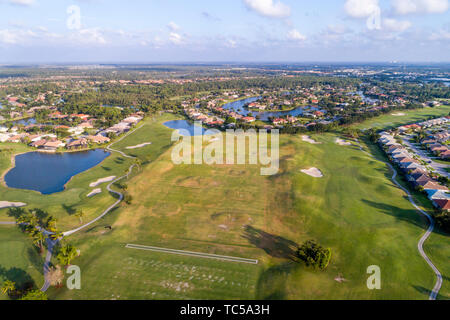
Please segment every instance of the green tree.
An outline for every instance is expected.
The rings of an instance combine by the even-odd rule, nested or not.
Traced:
[[[28,292],[19,300],[48,300],[47,294],[39,290],[32,290]]]
[[[320,245],[314,240],[307,240],[303,245],[298,248],[297,255],[301,260],[305,262],[306,265],[321,269],[321,270],[325,269],[328,265],[330,261],[331,257],[331,248],[325,248]]]
[[[78,254],[77,250],[74,246],[70,244],[66,244],[61,247],[57,255],[57,259],[59,260],[62,265],[66,266],[71,264],[72,260],[76,258]]]
[[[77,211],[75,215],[75,216],[79,218],[80,222],[81,225],[83,222],[83,217],[85,216],[84,211],[80,209],[80,210]]]
[[[15,282],[8,280],[6,280],[2,286],[1,288],[1,292],[4,294],[9,294],[15,291],[15,289],[16,291]]]

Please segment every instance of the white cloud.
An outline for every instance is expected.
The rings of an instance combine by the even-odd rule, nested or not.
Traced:
[[[385,30],[395,32],[402,32],[410,28],[412,24],[411,23],[410,21],[404,20],[400,21],[395,19],[388,18],[384,19],[382,23],[384,31]]]
[[[378,0],[347,0],[344,6],[346,13],[350,16],[354,18],[366,18],[370,16],[375,13],[380,11]]]
[[[175,32],[171,32],[169,35],[169,41],[173,43],[174,44],[180,44],[184,41],[183,40],[181,35]]]
[[[299,30],[293,29],[288,32],[287,37],[288,39],[296,41],[302,41],[306,40],[306,36],[305,36],[298,31]]]
[[[449,8],[449,0],[392,0],[392,5],[396,13],[401,15],[412,14],[419,13],[417,14],[426,13],[442,13],[446,12]]]
[[[279,1],[275,0],[244,0],[245,5],[250,9],[254,11],[263,16],[274,18],[285,18],[290,16],[291,12],[290,7]]]
[[[174,32],[179,30],[180,28],[176,23],[172,22],[170,22],[167,26],[170,31]]]
[[[35,0],[10,0],[9,2],[12,4],[16,5],[29,6],[33,4],[34,4]]]
[[[107,42],[102,33],[99,29],[93,28],[89,29],[81,29],[71,34],[70,40],[72,42],[90,45],[103,45],[107,43]]]
[[[0,30],[0,42],[3,43],[9,44],[13,44],[17,43],[18,39],[18,37],[16,33],[10,30],[6,29],[4,30]]]

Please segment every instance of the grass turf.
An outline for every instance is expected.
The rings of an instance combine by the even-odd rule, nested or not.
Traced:
[[[416,244],[426,228],[426,222],[413,208],[402,191],[395,187],[390,180],[391,173],[385,165],[370,158],[354,146],[340,146],[335,143],[336,134],[325,134],[311,137],[322,143],[314,145],[303,142],[299,136],[283,136],[281,140],[281,170],[276,176],[266,177],[260,175],[258,166],[234,166],[216,165],[176,166],[170,160],[170,149],[149,165],[129,182],[129,191],[134,199],[132,204],[117,209],[97,226],[76,235],[72,239],[83,252],[77,263],[81,266],[86,287],[81,292],[71,292],[64,289],[51,291],[53,298],[106,298],[173,299],[196,298],[219,299],[228,298],[293,299],[428,299],[427,291],[435,285],[435,276],[418,253]],[[131,251],[122,247],[127,243],[134,243],[260,259],[261,263],[257,266],[222,263],[189,257],[170,256],[157,253]],[[332,260],[326,272],[317,272],[290,260],[296,246],[308,239],[315,239],[332,250]],[[188,280],[188,274],[180,272],[175,275],[167,271],[180,265],[189,269],[196,265],[210,271],[213,279],[226,270],[242,270],[227,280],[237,282],[246,280],[238,296],[232,285],[224,289],[222,283],[212,282],[204,286]],[[436,265],[446,271],[442,265],[449,253],[447,237],[437,237],[425,246],[436,260]],[[382,290],[369,290],[366,285],[367,269],[371,264],[380,266],[382,274]],[[301,173],[300,168],[318,167],[324,174],[324,178],[316,179]],[[446,282],[439,298],[449,298],[449,288]],[[103,224],[112,224],[113,231],[103,230]],[[333,279],[341,275],[346,281],[339,283]]]
[[[5,280],[9,280],[16,283],[16,288],[23,288],[31,286],[35,288],[40,288],[44,282],[43,271],[43,258],[38,252],[30,239],[25,235],[15,226],[0,226],[0,288]],[[7,299],[9,298],[5,295],[0,293],[0,300]]]

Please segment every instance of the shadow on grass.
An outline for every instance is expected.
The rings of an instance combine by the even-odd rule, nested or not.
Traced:
[[[290,240],[284,238],[280,236],[273,235],[263,231],[255,228],[251,226],[246,226],[244,231],[243,238],[247,239],[251,244],[265,251],[269,255],[276,258],[282,258],[286,259],[295,260],[296,256],[296,251],[298,247],[298,244]]]
[[[413,285],[413,286],[416,290],[422,294],[427,295],[425,296],[429,297],[432,291],[429,289],[425,288],[421,286],[419,286]],[[444,296],[438,293],[437,297],[436,295],[436,300],[450,300],[448,297],[444,297]]]
[[[429,227],[429,223],[427,218],[420,213],[414,208],[408,209],[401,209],[395,206],[390,205],[383,203],[379,203],[368,200],[362,199],[362,202],[366,203],[374,208],[378,209],[383,213],[389,215],[398,219],[399,220],[411,223],[416,226],[426,231],[427,231]],[[441,231],[437,228],[434,228],[433,233],[445,236],[449,236],[450,235]]]
[[[28,248],[27,251],[27,255],[29,260],[34,267],[42,274],[43,274],[43,270],[42,266],[44,265],[44,260],[40,254],[39,253],[39,248],[38,248],[35,246],[31,247],[33,248]]]
[[[70,215],[72,215],[76,213],[76,209],[74,209],[75,206],[74,205],[70,206],[66,205],[67,204],[62,204],[62,208]]]
[[[2,266],[0,266],[0,277],[10,281],[14,282],[17,290],[22,291],[26,291],[32,289],[36,287],[34,280],[32,278],[27,272],[22,269],[15,267],[14,267],[7,269]],[[10,297],[14,299],[14,296],[10,296]]]
[[[262,272],[258,279],[257,283],[256,294],[256,299],[267,300],[285,300],[288,298],[286,290],[287,285],[288,277],[292,271],[300,267],[297,263],[290,261],[271,267],[266,270]]]

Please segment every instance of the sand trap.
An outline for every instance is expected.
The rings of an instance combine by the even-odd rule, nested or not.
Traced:
[[[393,116],[405,116],[405,113],[392,113],[394,114],[390,114]]]
[[[27,205],[26,203],[18,202],[0,201],[0,209],[8,208],[13,207],[22,207]]]
[[[87,197],[91,197],[102,192],[101,188],[99,188],[92,190],[87,196]]]
[[[336,144],[343,146],[353,145],[352,144],[352,143],[339,138],[336,139]]]
[[[97,181],[93,182],[88,186],[92,187],[95,187],[103,183],[112,181],[113,180],[117,177],[115,176],[111,176],[110,177],[102,178],[97,180]]]
[[[311,144],[321,144],[321,143],[314,140],[310,137],[306,135],[303,135],[302,138],[302,140]]]
[[[307,169],[303,169],[300,171],[308,175],[316,178],[320,178],[324,176],[323,175],[322,172],[318,169],[314,167]]]
[[[150,145],[153,143],[151,142],[145,142],[147,143],[143,143],[135,146],[129,146],[125,148],[127,149],[135,149],[144,147],[148,145]]]

